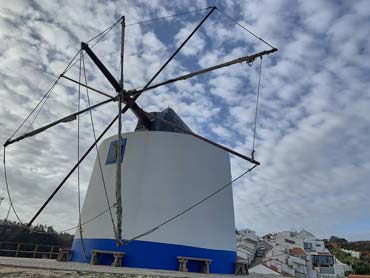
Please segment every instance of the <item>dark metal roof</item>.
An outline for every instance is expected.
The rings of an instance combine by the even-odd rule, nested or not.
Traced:
[[[151,124],[150,128],[145,127],[139,120],[138,122],[135,131],[163,131],[181,133],[185,133],[189,132],[189,133],[193,132],[190,129],[177,114],[172,108],[168,108],[160,112],[150,112],[149,114],[151,117]],[[160,120],[161,119],[162,119],[168,122],[171,122],[173,124],[169,124],[165,122]],[[178,127],[180,128],[176,128],[176,126]]]

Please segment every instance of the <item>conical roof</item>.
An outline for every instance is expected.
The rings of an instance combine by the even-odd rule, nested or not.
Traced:
[[[181,133],[185,133],[192,132],[191,130],[177,114],[172,108],[168,108],[160,112],[151,112],[148,114],[152,116],[151,123],[152,121],[152,123],[150,128],[146,128],[139,120],[138,122],[135,131],[161,131]],[[172,124],[167,123],[164,121],[171,122]],[[165,120],[163,121],[159,120],[161,119]]]

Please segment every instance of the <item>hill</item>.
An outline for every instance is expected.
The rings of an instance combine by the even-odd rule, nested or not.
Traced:
[[[326,246],[338,260],[349,265],[352,265],[354,275],[355,274],[370,274],[370,241],[362,241],[350,242],[343,238],[335,237],[337,236],[332,236],[329,240],[325,240],[325,244]],[[341,249],[351,250],[360,252],[360,259],[351,257],[351,255],[342,251]]]
[[[369,257],[370,253],[370,241],[358,241],[354,242],[349,242],[341,244],[341,247],[345,249],[351,250],[358,251],[364,256],[365,256]]]

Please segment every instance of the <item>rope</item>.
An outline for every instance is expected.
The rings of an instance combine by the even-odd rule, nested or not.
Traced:
[[[204,8],[188,11],[179,13],[163,17],[156,18],[152,18],[147,20],[131,23],[125,25],[125,27],[143,24],[146,23],[157,21],[169,18],[174,17],[180,16],[193,13],[204,10],[209,9],[209,7],[205,8]],[[98,37],[101,36],[103,37],[119,23],[121,22],[122,18],[121,16],[120,18],[111,25],[104,30],[87,41],[86,43],[88,43],[94,40]]]
[[[202,8],[190,11],[184,12],[179,13],[163,17],[155,18],[154,18],[147,20],[139,22],[131,23],[125,25],[126,27],[141,24],[157,21],[169,18],[174,17],[180,16],[193,13],[200,11],[206,10],[210,8],[211,7],[206,7],[208,8]]]
[[[100,171],[106,199],[107,204],[113,228],[114,234],[115,236],[116,234],[116,229],[112,212],[108,195],[105,180],[101,162],[101,160],[99,152],[97,145],[95,145],[96,149],[98,162]],[[90,115],[90,119],[93,133],[94,141],[96,141],[96,135],[93,118],[91,109],[89,111]],[[85,67],[84,57],[82,57],[82,61],[84,74],[85,83],[87,86],[87,79]],[[87,99],[89,108],[91,106],[88,89],[86,88]]]
[[[9,199],[10,205],[16,217],[21,224],[23,224],[23,223],[17,213],[12,200],[9,188],[8,180],[7,176],[6,161],[6,147],[4,147],[3,150],[3,159],[4,177],[6,186],[7,194]],[[7,216],[8,218],[8,215]]]
[[[62,233],[79,228],[81,232],[81,227],[93,221],[102,215],[109,211],[114,225],[114,221],[112,215],[111,209],[116,205],[114,202],[114,204],[110,206],[109,203],[109,199],[106,200],[108,200],[108,208],[95,216],[86,221],[82,223],[81,221],[80,210],[80,196],[79,199],[79,224],[76,226],[71,227],[61,231],[58,233]],[[8,183],[6,165],[6,149],[4,146],[4,154],[3,158],[4,170],[4,174],[7,191],[10,204],[6,219],[8,219],[10,209],[12,209],[17,218],[20,223],[26,227],[27,227],[21,220],[16,210],[12,201],[9,187]],[[53,233],[43,232],[34,230],[29,230],[34,233],[45,234],[55,234]],[[94,136],[94,137],[96,141],[96,135],[92,117],[92,114],[90,114],[92,123]],[[106,186],[104,181],[103,180],[104,190],[105,188],[106,197],[108,198]],[[100,168],[102,173],[100,158],[99,153],[98,155],[99,162]],[[89,108],[90,106],[90,101],[88,91],[87,89]],[[87,80],[86,73],[84,69],[84,73],[85,81]],[[81,238],[83,241],[83,238],[81,234]],[[103,175],[102,174],[102,179],[104,179]],[[83,63],[84,68],[85,70],[85,67]],[[80,191],[79,189],[79,193],[80,195]],[[80,92],[80,87],[79,90]]]
[[[30,130],[32,126],[49,97],[53,91],[54,88],[62,76],[74,66],[82,58],[80,58],[75,61],[76,57],[80,54],[81,50],[79,50],[70,61],[65,68],[61,74],[52,85],[46,93],[28,115],[22,122],[15,130],[12,134],[8,140],[12,139],[15,134],[21,129],[28,120],[38,107],[42,104],[40,108],[28,127],[26,133]],[[17,213],[15,208],[11,200],[8,181],[6,173],[6,167],[5,146],[4,149],[4,161],[3,159],[4,167],[4,176],[11,207],[19,222],[23,224]],[[120,21],[117,21],[111,26],[88,41],[89,42],[95,39],[99,36],[103,34],[92,46],[92,48],[100,41],[104,38],[104,36]]]
[[[145,236],[150,234],[154,232],[165,225],[173,221],[203,203],[217,194],[233,184],[235,182],[257,167],[257,165],[254,165],[254,166],[250,168],[240,175],[224,185],[217,190],[205,197],[179,213],[163,222],[160,224],[150,229],[145,232],[125,241],[124,244],[127,244],[137,239]]]
[[[260,89],[261,74],[262,68],[262,55],[260,58],[259,70],[258,81],[257,89],[256,102],[255,114],[254,125],[253,137],[252,150],[252,151],[251,155],[254,160],[255,148],[256,131],[258,112],[259,101]]]
[[[79,50],[70,61],[65,68],[61,74],[55,81],[38,103],[31,111],[18,127],[17,127],[8,140],[12,139],[15,134],[21,129],[31,116],[40,105],[41,104],[40,108],[31,122],[26,131],[26,134],[30,130],[32,126],[39,114],[43,108],[47,100],[50,96],[54,88],[59,81],[61,77],[75,65],[82,58],[80,58],[75,61],[76,57],[82,52]],[[6,174],[6,167],[5,150],[4,146],[4,175],[8,193],[10,204],[19,222],[23,224],[18,215],[11,201],[11,198],[9,190],[9,186]],[[103,34],[92,46],[92,48],[100,41],[104,38],[104,36],[120,21],[117,21],[112,25],[102,32],[92,38],[87,42],[90,42],[95,39],[99,36]]]
[[[59,76],[39,102],[32,110],[30,113],[24,120],[21,124],[13,133],[9,139],[10,139],[14,136],[30,117],[41,103],[43,103],[42,104],[36,115],[33,119],[26,131],[25,133],[27,133],[31,128],[46,102],[52,92],[52,91],[62,76],[73,67],[76,63],[80,61],[80,58],[75,61],[74,61],[76,57],[80,54],[81,50],[79,50],[67,65],[63,71]],[[103,39],[116,24],[120,22],[120,19],[113,24],[102,32],[98,34],[86,42],[88,43],[100,36],[102,36],[90,47],[92,48]]]
[[[94,43],[92,45],[90,48],[93,49],[112,29],[108,29],[110,30],[103,35]],[[68,70],[75,66],[76,63],[80,61],[80,58],[77,60],[72,64],[71,63],[69,67]],[[66,71],[62,73],[61,76],[63,76],[66,72]],[[86,54],[82,54],[83,57]],[[89,42],[92,40],[87,41]]]
[[[25,133],[27,133],[31,128],[37,118],[39,114],[42,110],[45,104],[53,91],[53,90],[60,78],[59,76],[57,79],[51,87],[48,92],[39,103],[43,102],[42,103],[34,118],[32,120],[30,124],[26,130]]]
[[[19,130],[26,122],[37,108],[44,100],[44,99],[49,97],[52,92],[52,91],[58,82],[60,78],[60,75],[46,93],[23,121],[16,129],[12,134],[9,139],[10,140]],[[62,74],[62,75],[68,71],[69,70],[68,67],[72,64],[74,60],[78,55],[80,51],[78,51],[75,55],[70,61],[64,70]],[[35,117],[32,121],[30,125],[27,129],[26,134],[31,127],[40,112],[46,101],[42,104],[42,105],[40,109]]]
[[[276,48],[272,46],[272,45],[260,37],[259,37],[254,33],[241,24],[230,16],[220,9],[217,10],[226,17],[235,24],[239,26],[253,36],[270,47],[274,49]]]
[[[83,237],[83,234],[81,222],[81,209],[80,178],[80,166],[78,163],[77,172],[77,177],[78,197],[78,209],[79,221],[78,219],[79,225],[79,233],[80,235],[83,252],[84,257],[87,258],[86,253]],[[78,113],[77,118],[77,163],[80,159],[80,116]],[[81,97],[81,87],[79,84],[78,91],[78,112],[80,111]],[[79,79],[79,83],[81,83],[81,76],[82,58],[81,60],[82,51],[80,51],[80,58]]]
[[[9,216],[12,206],[10,204],[9,207],[5,220],[7,220]]]
[[[93,221],[104,214],[112,209],[116,204],[114,202],[114,204],[103,211],[95,216],[86,221],[82,223],[82,227],[83,226]],[[61,233],[71,230],[75,229],[79,226],[76,226],[69,228],[61,231],[60,233]]]
[[[60,78],[58,77],[57,79],[38,103],[32,110],[28,115],[22,122],[15,130],[10,137],[9,140],[13,138],[13,137],[22,127],[31,116],[33,113],[37,108],[43,101],[46,98],[50,95],[50,93],[55,86],[57,82],[58,82]],[[28,131],[35,120],[34,118],[33,120],[29,127],[28,127],[26,132]],[[37,118],[39,111],[36,116]]]
[[[164,17],[150,19],[148,20],[138,22],[127,24],[126,23],[125,27],[130,26],[152,22],[165,19],[172,17],[185,15],[188,14],[193,13],[204,10],[208,9],[210,8],[201,8],[203,9],[199,9],[191,11],[180,13]],[[120,19],[116,21],[110,26],[100,33],[96,35],[92,38],[87,41],[86,43],[89,43],[94,40],[98,37],[101,36],[94,44],[90,47],[91,49],[97,44],[114,28],[122,19],[122,16]],[[74,66],[78,61],[77,59],[68,69],[68,70]],[[63,75],[65,72],[62,74]]]
[[[81,50],[79,50],[71,60],[61,74],[35,107],[32,110],[29,114],[18,127],[13,133],[10,137],[9,140],[14,136],[27,121],[37,108],[44,100],[46,98],[48,98],[51,92],[59,80],[61,76],[62,76],[68,71],[78,62],[79,62],[80,58],[74,61],[76,57],[77,57]],[[125,26],[132,26],[161,20],[173,17],[176,17],[209,9],[209,7],[203,8],[185,12],[175,14],[163,17],[150,19],[148,20],[128,24]],[[103,39],[121,20],[123,18],[120,18],[107,28],[90,39],[86,42],[89,43],[96,39],[100,36],[100,37],[91,47],[91,49]],[[34,122],[38,116],[44,105],[46,101],[45,101],[27,129],[26,134],[30,130]]]
[[[24,125],[37,108],[44,100],[45,98],[47,99],[50,95],[53,89],[58,82],[60,78],[76,64],[81,58],[77,59],[79,60],[74,61],[76,57],[80,54],[81,50],[79,50],[74,56],[68,64],[62,73],[56,80],[39,102],[32,110],[29,114],[23,121],[16,129],[8,140],[9,141]],[[6,165],[5,150],[5,146],[4,149],[4,174],[6,185],[11,207],[20,223],[23,224],[23,223],[19,217],[13,204],[11,200],[10,192],[9,190],[9,186],[6,173]],[[93,48],[117,23],[117,22],[108,28],[104,31],[93,38],[89,40],[89,42],[93,39],[104,33],[104,35],[100,38],[93,44],[91,48]],[[26,132],[31,128],[33,124],[40,112],[44,105],[46,101],[42,104],[42,105],[40,109],[32,121]]]
[[[182,43],[176,50],[167,60],[161,67],[154,75],[146,84],[143,88],[147,88],[157,77],[165,68],[177,54],[186,44],[197,31],[203,24],[214,11],[216,8],[217,7],[212,7],[212,8],[207,14],[198,24],[194,29],[187,37]]]
[[[101,36],[97,41],[92,44],[91,49],[95,47],[112,29],[121,21],[121,18],[115,22],[103,31],[93,37],[86,42],[87,43],[89,43],[94,40],[100,36]],[[73,63],[74,64],[70,63],[69,66],[70,67],[61,74],[62,75],[63,75],[78,62],[81,58],[81,55],[80,58]],[[86,54],[82,54],[82,58],[84,55]],[[81,50],[80,48],[79,53]]]
[[[99,217],[103,215],[115,206],[116,204],[114,203],[113,205],[103,211],[86,221],[81,224],[83,226],[84,226],[89,223],[93,221]],[[30,230],[30,232],[34,233],[45,234],[65,233],[65,232],[77,229],[78,227],[79,229],[79,225],[77,225],[63,230],[58,232],[53,233],[38,231],[34,230]]]
[[[86,43],[88,43],[94,40],[98,37],[104,34],[105,33],[107,33],[117,25],[121,20],[121,18],[120,18],[111,25],[108,27],[103,31],[99,33],[87,41]]]
[[[147,23],[161,20],[169,18],[174,17],[180,16],[188,14],[193,13],[204,10],[209,9],[209,7],[205,8],[202,8],[194,10],[183,12],[167,16],[163,17],[156,18],[152,18],[147,20],[131,23],[130,23],[124,26],[128,27],[126,26],[132,26]],[[111,25],[104,30],[87,41],[87,43],[88,43],[94,40],[98,37],[106,33],[107,33],[114,28],[117,24],[121,22],[122,18],[121,16],[120,18]]]
[[[67,65],[61,75],[65,74],[70,68],[70,66],[73,62],[76,57],[80,54],[81,50],[78,50],[74,57],[72,59]]]

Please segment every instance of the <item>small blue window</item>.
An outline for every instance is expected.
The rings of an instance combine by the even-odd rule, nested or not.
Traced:
[[[110,164],[114,164],[116,163],[117,153],[117,148],[118,140],[111,142],[108,153],[107,159],[105,164],[107,165]],[[126,144],[127,138],[123,138],[122,140],[121,149],[121,163],[122,161],[124,156]]]

